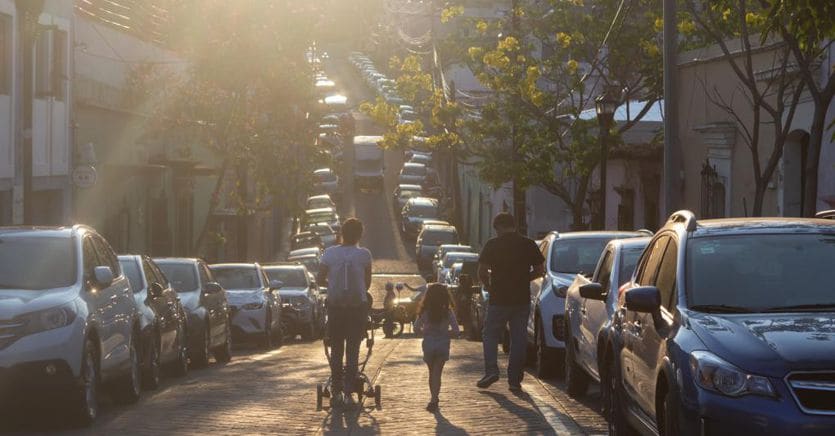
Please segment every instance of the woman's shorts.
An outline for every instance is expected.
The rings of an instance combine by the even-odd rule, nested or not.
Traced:
[[[437,340],[430,338],[424,338],[422,345],[424,362],[429,363],[435,362],[439,360],[448,361],[450,354],[450,340]]]

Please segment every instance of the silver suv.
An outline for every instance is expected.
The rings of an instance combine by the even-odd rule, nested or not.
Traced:
[[[140,390],[139,320],[133,295],[115,254],[106,240],[89,227],[76,226],[64,228],[0,228],[0,392],[33,393],[37,403],[58,398],[80,424],[90,424],[98,415],[99,384],[107,384],[117,402],[130,403],[138,401]],[[3,394],[0,401],[19,400],[8,398]]]

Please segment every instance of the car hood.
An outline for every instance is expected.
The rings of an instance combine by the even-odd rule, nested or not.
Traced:
[[[687,311],[689,324],[708,349],[724,359],[747,371],[774,377],[784,377],[787,372],[797,370],[831,370],[835,365],[835,313],[734,314],[730,315],[707,314]]]
[[[280,297],[294,297],[298,296],[307,297],[307,288],[283,288],[279,290]]]
[[[226,292],[228,303],[231,305],[238,306],[255,302],[264,302],[264,294],[262,290],[227,290]]]
[[[47,309],[69,303],[75,299],[78,295],[78,290],[74,287],[67,287],[45,290],[22,290],[6,289],[0,290],[0,319],[11,319],[23,314]]]

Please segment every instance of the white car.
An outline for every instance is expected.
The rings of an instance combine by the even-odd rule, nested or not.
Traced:
[[[322,195],[318,195],[312,196],[307,198],[306,205],[307,210],[311,209],[330,208],[335,209],[336,205],[328,194],[324,194]]]
[[[419,163],[406,162],[403,166],[399,174],[399,184],[412,184],[421,185],[427,176],[427,168],[425,164]]]
[[[74,420],[83,425],[91,424],[98,414],[99,387],[107,385],[115,400],[121,403],[136,403],[140,394],[140,334],[139,317],[131,288],[110,245],[91,228],[83,226],[56,228],[0,228],[0,353],[0,382],[4,393],[0,399],[18,401],[20,398],[8,398],[5,393],[33,393],[38,404],[59,399]]]
[[[340,187],[339,178],[330,168],[321,168],[314,171],[315,185],[314,185],[321,193],[333,195],[333,194],[337,194],[341,191]]]
[[[610,241],[602,253],[591,280],[584,275],[578,274],[568,290],[565,302],[566,334],[569,344],[566,348],[565,364],[567,391],[573,397],[582,396],[586,391],[590,380],[600,381],[597,344],[607,342],[603,337],[616,309],[619,287],[629,281],[637,263],[650,238],[631,238]]]
[[[531,308],[527,331],[529,347],[536,350],[535,364],[538,378],[548,378],[562,372],[564,364],[565,336],[564,327],[565,299],[567,291],[577,274],[590,275],[594,270],[601,253],[610,240],[648,236],[643,232],[593,231],[589,232],[550,233],[544,238],[539,247],[545,258],[546,275],[531,282]]]
[[[447,253],[446,253],[440,261],[440,268],[436,271],[437,276],[436,281],[440,283],[451,283],[451,269],[454,264],[468,261],[473,262],[478,262],[479,254],[471,252],[462,252],[452,251]]]
[[[217,282],[226,290],[232,326],[233,340],[240,338],[245,339],[253,339],[265,348],[270,349],[283,342],[283,335],[281,319],[281,299],[278,289],[281,284],[269,282],[261,266],[256,263],[227,263],[210,265],[210,268]]]

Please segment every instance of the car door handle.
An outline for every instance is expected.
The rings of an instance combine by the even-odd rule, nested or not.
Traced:
[[[580,310],[581,313],[584,317],[587,313],[587,309],[584,307],[583,306]]]

